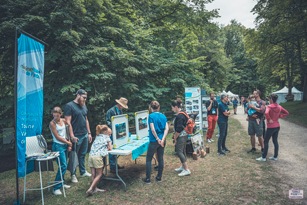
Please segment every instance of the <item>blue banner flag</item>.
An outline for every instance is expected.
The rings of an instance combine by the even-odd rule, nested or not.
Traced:
[[[18,69],[17,84],[17,123],[16,127],[17,141],[18,174],[19,177],[25,177],[25,164],[26,142],[26,137],[41,135],[42,131],[43,105],[43,88],[44,66],[44,46],[31,38],[30,38],[22,34],[18,40],[18,64],[17,71]],[[33,172],[34,166],[29,163],[27,168],[27,173]]]

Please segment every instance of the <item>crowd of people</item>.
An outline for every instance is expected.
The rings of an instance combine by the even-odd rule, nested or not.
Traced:
[[[50,128],[53,138],[53,151],[59,153],[62,176],[65,183],[65,174],[67,170],[67,153],[73,149],[77,153],[79,164],[80,177],[91,177],[92,184],[86,192],[89,195],[99,192],[104,192],[105,190],[97,188],[97,184],[102,176],[105,165],[105,159],[108,154],[109,158],[110,172],[115,173],[116,168],[121,169],[125,168],[115,163],[117,157],[108,153],[112,149],[113,138],[112,135],[112,117],[123,114],[123,110],[128,108],[128,100],[122,97],[118,100],[114,100],[118,103],[107,111],[106,120],[106,125],[96,125],[96,136],[89,153],[88,166],[91,170],[91,174],[86,171],[85,160],[85,156],[88,150],[88,144],[92,142],[92,137],[89,122],[87,118],[88,109],[85,104],[87,97],[87,92],[81,88],[76,94],[76,98],[70,102],[66,104],[64,111],[65,118],[61,118],[63,113],[60,107],[55,107],[52,111],[53,119],[50,123]],[[274,94],[269,96],[269,101],[270,105],[266,106],[266,102],[260,99],[261,92],[257,90],[246,99],[240,101],[243,105],[245,113],[247,114],[248,128],[252,148],[247,153],[251,153],[256,151],[255,141],[255,136],[257,136],[262,153],[261,157],[256,160],[265,162],[268,150],[268,142],[272,136],[275,148],[274,151],[274,156],[269,158],[276,161],[278,156],[278,133],[280,129],[278,119],[284,117],[290,113],[276,103],[278,96]],[[156,181],[161,183],[164,164],[163,157],[166,144],[166,136],[169,130],[169,127],[166,116],[160,112],[160,104],[156,101],[152,101],[149,106],[151,113],[148,118],[149,130],[149,142],[146,160],[146,177],[141,181],[147,184],[151,183],[151,162],[155,153],[158,163]],[[220,104],[216,101],[214,93],[210,93],[210,100],[206,103],[208,123],[207,137],[206,142],[213,142],[212,136],[217,122],[219,130],[219,136],[217,146],[217,155],[225,155],[231,152],[226,146],[226,142],[228,127],[228,120],[230,113],[228,105],[228,97],[225,93],[220,96]],[[171,107],[176,116],[173,122],[174,128],[174,132],[173,137],[175,145],[175,150],[181,164],[179,168],[175,169],[179,176],[191,175],[191,172],[188,167],[186,151],[186,145],[189,135],[185,129],[188,119],[188,114],[183,110],[181,98],[171,102]],[[60,190],[63,184],[59,183],[53,187],[53,194],[58,195],[62,194]],[[76,169],[71,172],[71,182],[77,183]],[[238,100],[235,98],[233,102],[234,114],[237,114]],[[55,181],[61,181],[61,172],[58,170]],[[66,125],[68,125],[70,138],[66,138]],[[65,190],[71,187],[68,185],[64,184]],[[265,132],[265,119],[267,122],[267,128]]]

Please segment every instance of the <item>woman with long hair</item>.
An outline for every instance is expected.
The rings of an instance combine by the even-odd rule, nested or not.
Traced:
[[[60,107],[54,107],[52,111],[53,119],[50,123],[49,127],[51,131],[51,133],[53,137],[53,146],[52,148],[53,152],[59,152],[60,165],[58,164],[60,167],[61,165],[62,177],[64,181],[66,181],[65,180],[64,176],[67,169],[67,152],[71,150],[72,145],[71,141],[66,139],[66,130],[65,125],[67,125],[66,119],[62,118],[61,119],[62,113],[62,111]],[[53,187],[53,194],[56,195],[60,195],[62,194],[60,190],[61,186],[62,188],[62,183],[59,183]],[[56,182],[57,182],[61,181],[61,177],[60,170],[59,168],[56,176],[55,181]],[[64,184],[64,188],[68,189],[71,186]]]
[[[279,147],[278,142],[278,134],[280,129],[280,125],[278,119],[286,116],[289,115],[289,112],[283,108],[283,107],[276,103],[278,96],[275,94],[269,95],[269,99],[270,105],[268,105],[265,112],[265,116],[267,121],[267,128],[264,140],[264,150],[262,154],[262,157],[256,159],[256,160],[261,161],[266,161],[266,158],[268,150],[268,144],[271,137],[272,137],[274,146],[275,147],[274,152],[274,156],[269,158],[271,160],[277,161]]]
[[[172,110],[177,114],[173,124],[174,124],[174,133],[173,137],[175,142],[175,150],[182,164],[183,165],[179,168],[175,169],[175,171],[180,172],[179,176],[184,176],[189,175],[192,173],[191,172],[188,168],[188,166],[186,156],[186,144],[188,137],[188,135],[185,130],[185,127],[188,119],[187,118],[182,112],[181,114],[182,111],[181,106],[182,108],[182,103],[181,99],[178,98],[178,99],[172,102],[171,107],[172,105]]]

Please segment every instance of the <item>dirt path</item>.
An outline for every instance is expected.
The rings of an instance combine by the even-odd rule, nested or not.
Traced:
[[[284,183],[282,188],[287,196],[288,194],[289,186],[297,189],[304,190],[304,200],[297,201],[303,204],[307,204],[307,128],[301,126],[282,119],[280,119],[280,127],[281,127],[278,138],[279,146],[278,161],[274,162],[267,159],[273,155],[274,151],[274,146],[271,139],[269,143],[269,149],[266,163],[271,163],[281,177],[280,177]],[[247,132],[248,124],[246,120],[246,114],[243,114],[243,108],[239,105],[237,115],[230,115],[235,119],[239,120]],[[251,148],[249,147],[247,150]]]

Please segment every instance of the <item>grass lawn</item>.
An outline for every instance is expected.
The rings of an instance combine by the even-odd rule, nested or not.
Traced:
[[[306,127],[307,127],[307,103],[303,103],[302,101],[294,101],[296,102],[291,102],[281,103],[280,105],[284,108],[289,112],[289,115],[284,118],[285,119],[295,123],[297,123]]]
[[[175,204],[179,203],[188,204],[276,204],[294,204],[294,201],[289,200],[287,195],[284,195],[281,189],[281,178],[276,173],[270,161],[264,162],[259,162],[254,159],[260,157],[260,151],[254,154],[246,154],[250,146],[249,136],[237,120],[231,118],[229,121],[228,137],[226,143],[227,148],[232,151],[225,156],[220,156],[216,154],[217,150],[217,129],[213,136],[214,142],[210,144],[210,153],[205,158],[201,158],[194,160],[189,156],[188,163],[192,175],[180,178],[174,170],[180,166],[180,162],[174,151],[174,147],[170,133],[167,138],[167,144],[164,157],[165,164],[162,182],[158,184],[154,179],[157,173],[153,169],[151,178],[152,183],[148,185],[141,182],[141,178],[145,178],[145,157],[139,157],[136,164],[132,161],[131,156],[119,157],[119,165],[125,165],[125,169],[120,171],[120,175],[127,184],[127,192],[124,192],[124,187],[120,182],[110,181],[102,181],[98,186],[109,191],[103,193],[99,193],[87,198],[86,192],[90,185],[90,178],[78,178],[79,183],[73,184],[69,181],[71,180],[69,172],[65,176],[68,184],[72,187],[66,191],[67,198],[52,195],[52,192],[44,191],[45,203],[54,205],[59,204],[152,204]],[[0,174],[0,186],[2,190],[0,194],[0,204],[14,204],[16,195],[15,192],[15,170],[11,170]],[[26,204],[41,204],[41,198],[40,191],[28,191],[26,194]],[[27,175],[27,188],[39,187],[39,174],[36,172]],[[20,198],[22,201],[23,185],[23,178],[19,179],[20,187]],[[51,172],[51,179],[54,179],[56,172]],[[46,173],[43,173],[43,179],[47,180]],[[287,190],[292,188],[286,184]],[[109,177],[114,175],[108,173]]]

